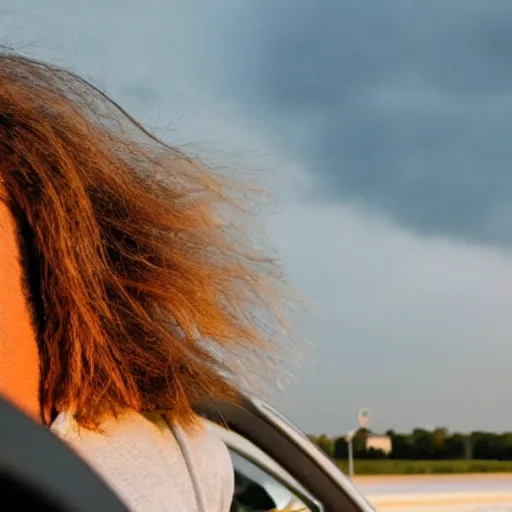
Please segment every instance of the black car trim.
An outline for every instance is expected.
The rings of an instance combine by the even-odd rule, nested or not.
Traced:
[[[129,512],[114,493],[94,471],[46,428],[38,425],[13,407],[0,397],[0,494],[2,502],[1,510],[21,510],[17,505],[31,503],[32,507],[22,509],[41,512]]]
[[[238,405],[223,403],[214,403],[204,404],[198,408],[198,412],[208,419],[221,425],[225,425],[255,444],[272,458],[309,491],[324,504],[326,512],[360,512],[364,510],[348,494],[314,459],[307,454],[275,424],[269,421],[268,417],[248,398],[242,397]],[[257,433],[257,442],[255,439]]]

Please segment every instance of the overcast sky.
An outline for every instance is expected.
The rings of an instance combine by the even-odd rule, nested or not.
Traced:
[[[71,67],[100,85],[148,125],[161,127],[168,142],[203,147],[206,154],[252,168],[271,169],[281,206],[268,226],[294,284],[317,305],[304,322],[305,332],[318,346],[306,357],[296,382],[275,400],[304,430],[335,433],[354,427],[359,406],[370,407],[374,429],[446,426],[455,429],[512,429],[512,409],[508,407],[512,377],[512,170],[512,3],[508,0],[214,0],[73,0],[0,0],[0,39],[36,56]]]

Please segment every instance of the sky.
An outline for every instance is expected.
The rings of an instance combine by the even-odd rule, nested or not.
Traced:
[[[279,205],[270,217],[268,229],[291,281],[315,306],[300,322],[306,336],[316,344],[308,350],[294,379],[273,400],[297,424],[308,432],[338,434],[355,427],[359,407],[369,407],[373,430],[444,426],[454,430],[512,430],[512,409],[507,406],[512,379],[512,172],[508,169],[512,158],[512,2],[505,0],[343,0],[148,0],[136,2],[132,0],[0,0],[0,41],[33,55],[71,68],[96,83],[169,142],[241,168],[261,169],[274,186]]]

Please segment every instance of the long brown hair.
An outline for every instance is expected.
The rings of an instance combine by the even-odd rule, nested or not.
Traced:
[[[283,281],[278,267],[263,251],[244,221],[249,189],[158,140],[94,86],[69,71],[4,51],[0,56],[0,181],[7,201],[18,223],[28,276],[30,299],[36,319],[41,366],[41,406],[46,423],[52,409],[72,411],[81,425],[95,429],[105,414],[117,414],[126,408],[169,415],[170,419],[185,425],[193,421],[192,405],[206,398],[234,400],[247,373],[258,374],[260,364],[268,364],[267,350],[279,343],[284,318]]]

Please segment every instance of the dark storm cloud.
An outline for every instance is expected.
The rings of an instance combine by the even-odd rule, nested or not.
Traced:
[[[512,2],[505,0],[385,0],[319,0],[307,2],[292,0],[259,0],[243,11],[247,21],[223,27],[224,93],[238,100],[248,113],[264,117],[266,125],[290,152],[306,155],[308,167],[316,179],[311,195],[317,200],[361,200],[394,220],[421,233],[443,234],[468,240],[499,244],[512,242]]]

